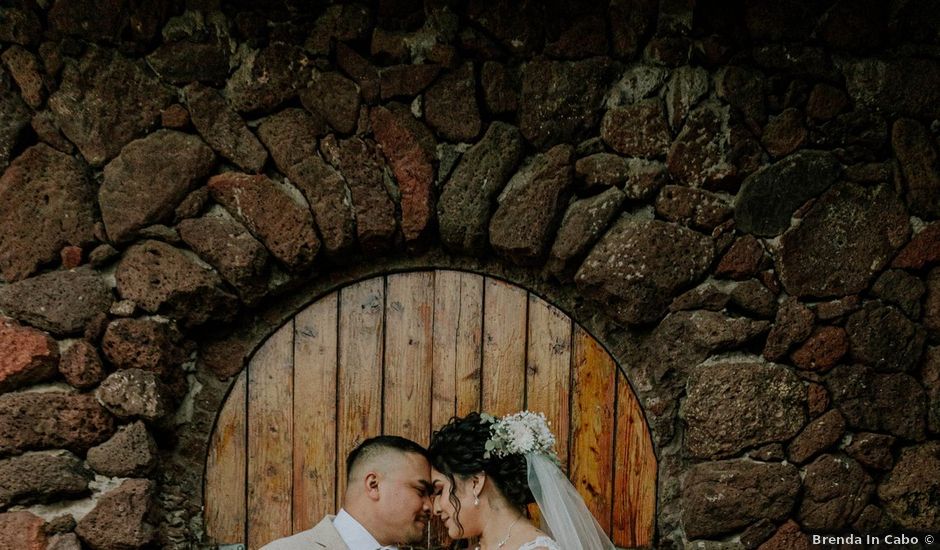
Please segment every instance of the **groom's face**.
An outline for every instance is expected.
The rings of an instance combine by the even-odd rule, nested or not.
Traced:
[[[379,502],[381,516],[389,533],[393,533],[395,542],[404,543],[420,542],[424,537],[430,517],[431,507],[429,492],[430,465],[424,457],[415,453],[397,453],[396,460],[387,470],[382,483],[381,496]]]

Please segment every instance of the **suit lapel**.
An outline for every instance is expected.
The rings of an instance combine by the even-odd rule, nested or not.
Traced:
[[[329,514],[321,520],[311,531],[312,538],[315,545],[331,550],[336,549],[349,550],[331,521],[336,517]]]

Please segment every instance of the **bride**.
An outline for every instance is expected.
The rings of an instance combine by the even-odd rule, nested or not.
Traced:
[[[434,493],[433,512],[440,517],[452,539],[478,538],[477,550],[612,550],[613,545],[586,507],[580,496],[561,471],[554,450],[554,438],[543,415],[524,411],[498,419],[486,414],[472,413],[462,418],[454,418],[434,434],[428,449]],[[538,502],[542,517],[542,529],[538,528],[528,519],[527,504]]]

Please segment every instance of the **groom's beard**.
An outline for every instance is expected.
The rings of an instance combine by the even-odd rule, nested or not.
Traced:
[[[431,518],[430,514],[423,514],[415,517],[413,524],[412,522],[413,531],[406,534],[403,539],[398,545],[399,546],[409,545],[426,542]]]

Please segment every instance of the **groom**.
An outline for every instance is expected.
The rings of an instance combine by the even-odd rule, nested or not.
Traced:
[[[336,516],[327,516],[311,529],[267,544],[260,550],[373,550],[390,548],[400,544],[408,544],[423,541],[430,516],[430,468],[425,449],[413,441],[397,436],[378,436],[364,441],[349,454],[346,461],[347,486],[342,507]]]

